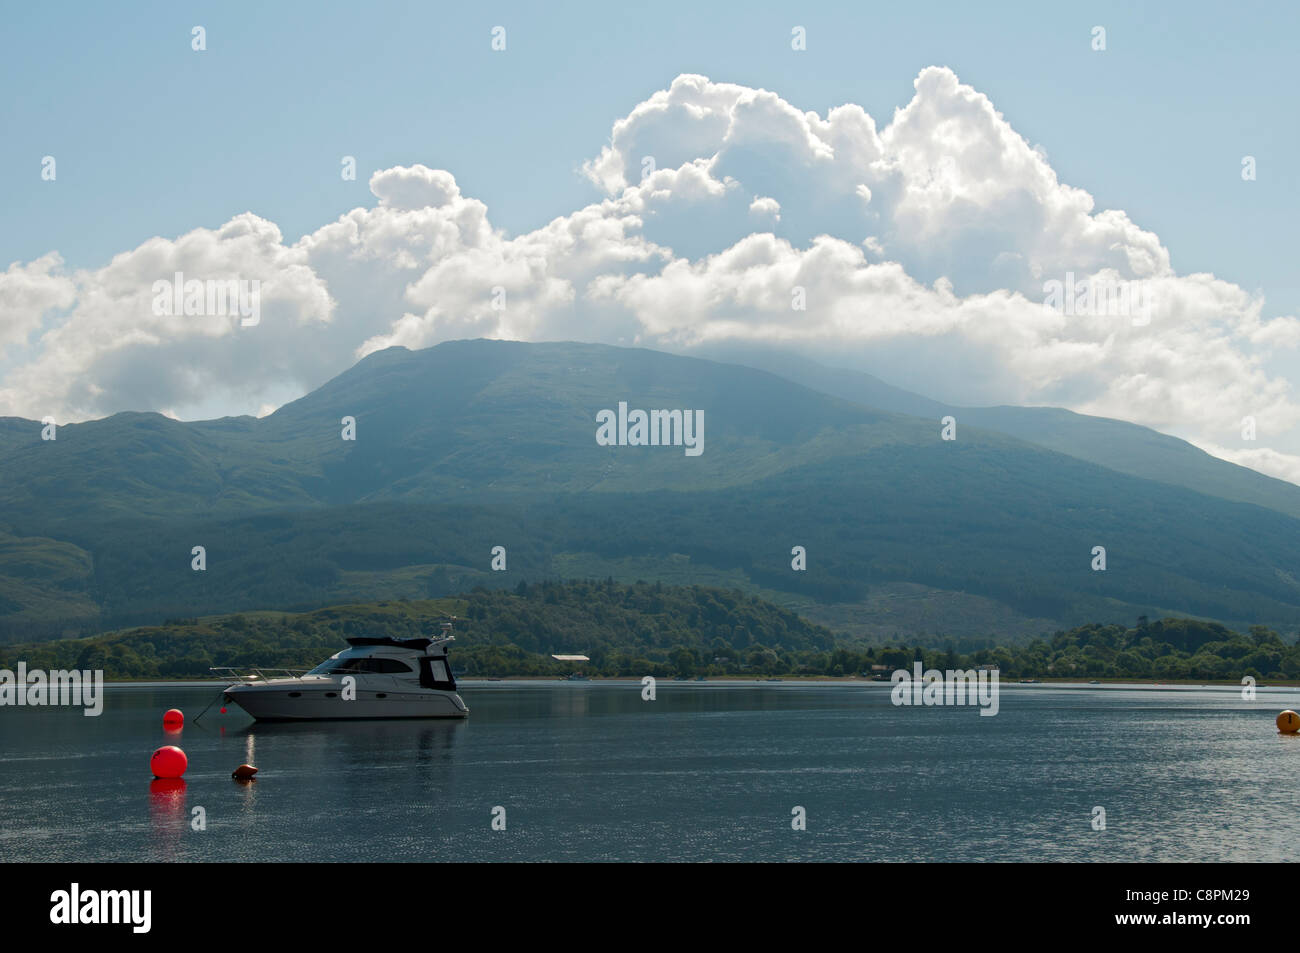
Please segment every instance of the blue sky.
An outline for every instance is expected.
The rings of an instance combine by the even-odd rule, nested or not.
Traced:
[[[0,414],[75,420],[131,409],[194,417],[267,412],[327,380],[373,349],[475,336],[590,340],[727,356],[727,348],[760,343],[861,370],[951,404],[1047,404],[1133,421],[1191,440],[1212,453],[1300,483],[1300,281],[1293,263],[1300,188],[1294,6],[1165,3],[723,4],[316,4],[30,4],[8,10],[0,44]],[[257,330],[149,311],[151,283],[184,268],[265,283],[267,320]],[[1075,272],[1148,283],[1160,306],[1146,328],[1043,311],[1043,282]],[[808,286],[808,313],[792,317],[791,285]],[[665,161],[652,179],[632,174],[648,152]],[[509,311],[487,307],[495,288],[509,289]],[[340,178],[341,157],[357,158],[356,180]],[[40,179],[45,155],[58,161],[55,182]],[[1255,157],[1257,180],[1242,181],[1242,157]],[[806,29],[807,50],[790,49],[794,26]],[[206,51],[191,49],[193,26],[206,29]],[[490,48],[495,26],[506,27],[506,51]],[[1258,420],[1258,438],[1241,436],[1246,415]],[[1092,49],[1096,26],[1106,29],[1106,50]]]
[[[1090,190],[1100,207],[1118,207],[1162,238],[1179,272],[1208,271],[1267,296],[1266,314],[1300,312],[1294,236],[1300,197],[1293,44],[1298,21],[1295,5],[1107,3],[1065,4],[746,4],[741,8],[666,2],[624,13],[607,4],[488,4],[476,9],[433,3],[169,3],[13,5],[0,38],[3,146],[0,152],[0,264],[58,250],[72,267],[97,266],[153,235],[176,236],[198,225],[214,227],[246,209],[279,223],[289,241],[369,198],[365,180],[372,170],[417,162],[453,171],[463,190],[487,203],[495,224],[517,235],[598,196],[576,170],[608,139],[611,122],[682,71],[777,91],[790,103],[820,112],[844,102],[858,102],[882,123],[911,97],[911,81],[924,65],[946,65],[987,96],[1030,142],[1042,145],[1063,181]],[[344,154],[356,155],[361,172],[356,182],[340,182],[337,163]],[[808,27],[809,51],[792,56],[788,33],[794,23]],[[48,153],[58,160],[57,187],[39,181],[39,162]],[[1239,160],[1248,153],[1259,159],[1258,181],[1242,183]],[[489,50],[489,30],[507,26],[507,54]],[[207,28],[207,53],[190,51],[190,27]],[[1107,52],[1090,51],[1089,29],[1107,27]]]

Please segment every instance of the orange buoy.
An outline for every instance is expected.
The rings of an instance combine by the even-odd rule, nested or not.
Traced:
[[[245,763],[236,768],[232,774],[232,778],[238,780],[253,780],[258,770],[256,767]]]
[[[184,722],[184,717],[182,712],[178,709],[173,708],[166,711],[163,717],[163,721],[164,727],[171,728],[178,728],[182,726]]]
[[[151,771],[156,778],[165,779],[181,778],[187,768],[188,760],[183,750],[175,746],[164,746],[156,750],[151,757],[150,764]]]
[[[1276,723],[1280,733],[1289,734],[1294,734],[1300,731],[1300,716],[1294,710],[1284,710],[1277,716]]]

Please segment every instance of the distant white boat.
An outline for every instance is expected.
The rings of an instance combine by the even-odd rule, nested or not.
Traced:
[[[307,672],[254,669],[244,675],[229,667],[212,668],[236,680],[224,690],[224,700],[237,705],[258,721],[273,721],[436,718],[465,718],[470,711],[458,694],[447,658],[448,645],[453,641],[450,623],[444,623],[442,636],[435,638],[348,637],[349,647]]]

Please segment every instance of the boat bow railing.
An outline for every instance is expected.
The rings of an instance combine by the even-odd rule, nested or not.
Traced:
[[[268,681],[273,678],[296,678],[309,673],[309,669],[274,668],[257,666],[246,666],[239,668],[227,666],[209,667],[217,676],[223,679],[230,679],[243,684]]]

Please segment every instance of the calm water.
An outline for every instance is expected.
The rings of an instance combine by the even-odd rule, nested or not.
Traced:
[[[976,708],[895,708],[884,685],[727,684],[660,682],[656,702],[643,702],[636,683],[463,683],[462,694],[473,713],[466,722],[325,723],[313,725],[257,725],[233,707],[169,737],[161,726],[162,711],[175,705],[191,719],[217,694],[211,686],[110,687],[102,716],[88,719],[77,709],[0,708],[0,860],[236,861],[483,860],[1294,860],[1300,850],[1300,812],[1293,798],[1300,772],[1300,738],[1278,736],[1273,716],[1300,703],[1296,690],[1261,690],[1255,702],[1244,702],[1237,691],[1003,686],[1000,714],[981,718]],[[182,790],[155,790],[147,764],[153,749],[168,742],[182,746],[191,761]],[[261,768],[258,782],[242,786],[228,776],[244,760]],[[791,830],[791,808],[807,810],[807,831]],[[1092,831],[1091,810],[1106,807],[1107,831]],[[491,830],[491,811],[505,806],[507,830]],[[190,829],[195,806],[206,811],[207,830]]]

